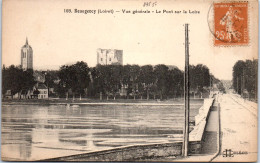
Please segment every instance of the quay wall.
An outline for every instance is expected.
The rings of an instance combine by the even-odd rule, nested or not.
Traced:
[[[196,154],[200,153],[201,149],[201,144],[203,140],[205,135],[204,135],[206,127],[210,113],[210,111],[213,105],[215,99],[213,98],[208,98],[210,99],[205,99],[204,102],[203,106],[199,109],[199,111],[198,115],[195,116],[195,125],[193,129],[189,134],[189,142],[194,144],[193,145],[190,149],[190,153],[194,153]]]

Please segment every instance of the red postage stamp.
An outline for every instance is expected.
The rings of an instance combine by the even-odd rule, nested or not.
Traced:
[[[214,23],[215,27],[214,36],[215,34],[214,43],[216,45],[244,45],[248,44],[249,40],[248,35],[248,3],[246,2],[235,2],[231,3],[214,3]]]

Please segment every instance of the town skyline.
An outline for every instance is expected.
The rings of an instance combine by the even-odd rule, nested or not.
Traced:
[[[44,65],[38,66],[40,65],[34,65],[33,68],[35,70],[43,71],[50,70],[59,70],[62,65],[69,65],[74,64],[79,61],[83,61],[87,63],[90,67],[94,67],[98,64],[96,60],[97,60],[97,50],[101,48],[98,48],[96,48],[94,56],[95,58],[93,63],[93,61],[89,62],[86,60],[77,60],[65,62],[60,65],[54,65],[56,64],[48,65]],[[175,66],[181,70],[184,70],[184,67],[181,67],[173,64],[157,63],[156,62],[153,64],[148,63],[140,64],[132,62],[132,63],[127,62],[127,60],[125,58],[125,51],[124,52],[124,56],[123,54],[124,61],[123,65],[128,65],[126,64],[135,65],[135,64],[141,66],[147,65],[151,65],[154,66],[160,64],[164,64],[168,66]],[[28,43],[29,41],[29,45],[34,49],[30,42],[31,42],[26,35],[24,43],[25,42],[23,46],[20,47],[22,47]],[[21,65],[21,59],[17,64],[13,63],[14,64],[6,64],[2,62],[2,65],[8,66],[13,65]],[[102,48],[103,49],[118,49],[116,48]],[[36,57],[36,60],[37,58],[37,57],[34,53],[34,58],[33,63]],[[232,80],[230,79],[219,79],[222,80]],[[189,63],[192,65],[197,65],[195,64]],[[198,64],[202,64],[203,63],[196,63]],[[205,64],[204,65],[208,66],[209,65]],[[211,72],[214,76],[215,74]],[[216,77],[218,78],[217,75]],[[19,55],[21,55],[20,53]],[[97,63],[94,63],[95,62]],[[232,76],[231,77],[232,79]]]
[[[184,70],[184,23],[190,23],[190,65],[204,64],[210,69],[211,73],[219,79],[232,80],[232,67],[238,60],[255,59],[259,58],[253,52],[257,47],[257,43],[252,42],[247,46],[236,46],[228,48],[224,47],[215,47],[213,44],[214,37],[209,29],[208,21],[206,17],[208,10],[204,10],[210,7],[210,3],[194,3],[193,7],[201,13],[187,16],[174,14],[165,16],[159,14],[147,15],[127,15],[120,13],[115,15],[111,14],[97,15],[85,14],[87,15],[67,14],[63,12],[64,8],[59,5],[60,2],[53,2],[51,6],[46,2],[36,1],[33,8],[30,7],[33,2],[27,1],[20,5],[12,5],[12,1],[5,4],[5,17],[11,17],[12,19],[5,19],[3,24],[8,24],[8,26],[3,26],[3,38],[5,41],[2,45],[2,64],[8,66],[12,64],[19,65],[20,61],[20,48],[24,45],[26,36],[30,44],[33,48],[34,52],[34,69],[58,69],[61,65],[74,63],[78,61],[84,61],[91,67],[96,66],[96,52],[97,48],[112,49],[122,49],[124,52],[124,64],[153,65],[161,64],[177,66],[180,70]],[[180,9],[189,9],[183,4],[176,5],[174,2],[170,5],[166,3],[156,7],[160,8],[177,10]],[[76,8],[80,6],[88,9],[88,5],[77,4],[77,2],[69,1],[66,4],[72,8]],[[115,8],[127,7],[125,2]],[[140,6],[139,1],[130,8]],[[103,6],[112,7],[107,3],[103,2]],[[12,10],[16,10],[19,14],[17,17]],[[249,35],[254,41],[255,35]],[[249,25],[250,28],[254,28],[254,25]],[[202,22],[195,24],[191,22]],[[245,51],[249,46],[252,47]],[[166,21],[170,19],[174,21]],[[56,23],[58,19],[60,23]]]
[[[89,63],[89,60],[86,60],[78,58],[78,60],[75,60],[64,62],[59,65],[58,64],[42,65],[34,64],[33,69],[36,70],[44,71],[49,70],[59,70],[62,65],[69,65],[74,64],[79,61],[83,61],[87,63],[89,67],[94,67],[98,64],[97,61],[97,50],[101,48],[99,46],[97,49],[96,47],[95,53],[90,57],[95,57],[94,62],[92,59]],[[124,56],[123,54],[124,61],[123,65],[127,65],[128,64],[133,65],[137,64],[136,65],[144,66],[142,65],[150,65],[154,66],[159,64],[163,64],[169,66],[175,66],[181,70],[184,70],[184,67],[180,66],[182,63],[179,64],[179,66],[174,64],[169,64],[157,62],[154,62],[154,64],[149,63],[145,63],[141,64],[142,63],[128,62],[125,58],[125,57],[128,58],[123,49],[122,49],[124,52]],[[30,38],[29,40],[27,35],[24,42],[25,42],[21,47],[29,43],[33,50],[35,50],[31,44]],[[2,66],[5,65],[5,66],[16,65],[21,65],[21,59],[17,64],[13,63],[9,63],[5,64],[6,63],[2,62]],[[199,62],[195,64],[194,63],[190,63],[190,65],[204,64],[205,65],[208,67],[209,67],[210,71],[211,71],[210,67],[206,64],[204,63],[199,63]],[[227,78],[222,79],[220,78],[218,79],[223,80],[232,80],[232,72],[231,75],[231,79]],[[34,52],[33,62],[35,62],[35,59],[37,59],[37,56]],[[119,49],[117,48],[103,48],[102,46],[102,49]],[[219,77],[212,72],[211,73],[218,78]],[[247,58],[250,60],[254,59],[256,58]],[[190,58],[192,58],[191,56],[190,54]],[[19,58],[21,56],[17,57]],[[241,59],[236,60],[237,61]],[[92,51],[94,51],[93,49]],[[20,55],[22,54],[18,54]],[[36,61],[37,63],[37,60]]]

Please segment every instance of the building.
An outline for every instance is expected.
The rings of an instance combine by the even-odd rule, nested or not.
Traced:
[[[118,65],[123,65],[123,50],[109,49],[99,49],[101,48],[97,49],[97,64],[105,65],[109,65],[113,64]]]
[[[47,86],[43,83],[37,83],[34,89],[37,89],[39,92],[38,91],[39,95],[38,93],[38,99],[44,99],[48,98],[48,90]]]
[[[26,42],[24,46],[22,46],[21,51],[21,63],[22,69],[26,70],[29,69],[33,69],[33,52],[32,47],[28,44],[28,40],[26,37]]]

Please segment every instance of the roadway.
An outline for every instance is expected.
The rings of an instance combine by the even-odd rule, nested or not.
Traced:
[[[211,161],[216,162],[256,162],[257,158],[257,126],[258,120],[257,107],[257,103],[242,99],[239,95],[235,94],[218,94],[214,103],[213,108],[210,114],[205,132],[205,137],[202,143],[202,150],[200,154],[192,155],[185,158],[181,158],[173,159],[172,161],[184,162],[197,161],[207,162]]]
[[[253,102],[242,99],[241,97],[235,94],[224,94],[222,95],[218,95],[217,100],[220,105],[220,126],[221,130],[220,141],[220,152],[218,156],[212,160],[218,162],[223,161],[227,162],[228,161],[253,162],[257,161],[257,122],[258,124],[257,104]]]

